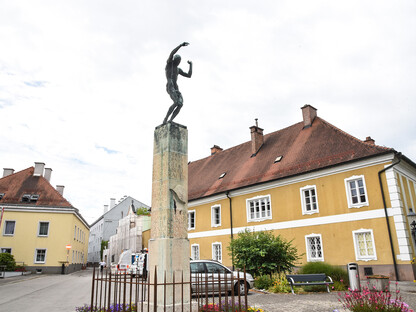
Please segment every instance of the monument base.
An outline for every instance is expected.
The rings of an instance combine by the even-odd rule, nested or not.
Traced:
[[[190,245],[189,240],[185,238],[158,238],[149,240],[149,267],[150,281],[152,285],[157,284],[157,307],[170,306],[181,304],[189,304],[190,300],[190,259],[189,255]],[[154,286],[150,288],[150,297],[154,299]],[[171,285],[164,285],[165,282]],[[182,286],[182,278],[184,283]],[[172,283],[176,284],[173,287]]]

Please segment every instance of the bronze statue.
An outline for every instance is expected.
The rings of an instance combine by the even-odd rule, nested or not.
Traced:
[[[181,61],[181,57],[174,54],[182,47],[190,44],[186,42],[184,42],[170,52],[165,69],[167,81],[166,89],[171,98],[174,102],[170,107],[164,120],[162,124],[166,124],[170,115],[172,115],[169,121],[172,121],[177,115],[181,109],[183,105],[183,98],[179,90],[177,83],[178,74],[188,78],[192,77],[192,62],[188,60],[189,68],[188,74],[178,67]]]

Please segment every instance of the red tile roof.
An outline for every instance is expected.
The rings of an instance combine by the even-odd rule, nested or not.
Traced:
[[[239,188],[301,174],[332,166],[387,153],[394,152],[393,149],[366,143],[346,133],[320,118],[316,117],[311,127],[303,129],[303,122],[297,123],[287,128],[265,135],[263,145],[254,157],[252,157],[251,146],[251,141],[236,146],[199,160],[190,163],[188,167],[189,180],[188,193],[188,199],[193,200]],[[283,156],[280,162],[274,162],[278,156]],[[219,180],[221,173],[227,174]]]
[[[55,207],[67,207],[74,208],[43,176],[33,176],[34,171],[34,167],[30,167],[26,169],[2,178],[0,178],[0,192],[5,194],[1,200],[0,198],[0,205],[4,204],[30,206]],[[24,194],[39,195],[38,201],[22,202],[22,198]]]

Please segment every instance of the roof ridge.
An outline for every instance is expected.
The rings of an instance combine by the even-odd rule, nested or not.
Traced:
[[[348,137],[358,142],[367,146],[380,148],[386,150],[394,150],[393,148],[382,146],[379,145],[374,143],[374,145],[372,144],[367,143],[352,135],[335,126],[324,119],[320,117],[317,116],[316,118],[319,118],[322,122],[331,127],[335,130]]]

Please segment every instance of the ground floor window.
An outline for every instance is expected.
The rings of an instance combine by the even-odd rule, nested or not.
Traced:
[[[222,247],[221,243],[217,243],[217,242],[212,244],[212,259],[218,261],[218,262],[222,262]]]
[[[45,263],[46,259],[46,249],[36,249],[35,254],[35,263]]]
[[[377,259],[376,255],[376,251],[374,241],[373,231],[366,229],[360,229],[362,230],[353,231],[353,235],[356,257],[357,260],[362,260],[366,261],[371,260],[375,260]]]
[[[7,253],[11,254],[11,250],[13,249],[9,248],[6,248],[2,247],[0,250],[0,253]]]
[[[191,256],[192,260],[199,260],[200,258],[199,245],[197,244],[193,244],[191,247]]]
[[[322,242],[322,236],[319,234],[310,234],[312,235],[307,235],[305,238],[306,243],[307,255],[307,260],[308,262],[319,261],[324,261]]]

